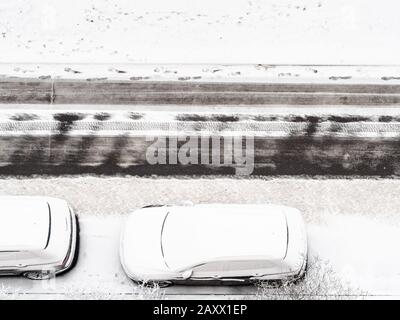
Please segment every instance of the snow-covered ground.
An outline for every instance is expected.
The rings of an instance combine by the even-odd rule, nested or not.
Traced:
[[[14,0],[0,2],[0,45],[2,62],[96,62],[195,63],[280,63],[317,64],[397,64],[400,48],[398,37],[400,26],[398,15],[399,4],[397,0],[267,0],[242,0],[228,1],[200,0],[196,1],[176,0],[163,1],[155,0],[61,0],[57,1],[43,0],[33,2],[29,0]]]
[[[373,218],[367,218],[357,214],[351,216],[329,215],[324,218],[321,225],[309,225],[309,242],[312,253],[324,259],[328,260],[341,279],[373,295],[387,295],[400,296],[400,255],[395,249],[400,240],[399,224],[395,222],[393,224],[379,218],[379,213]]]
[[[361,62],[355,65],[317,65],[317,62],[310,62],[312,65],[299,65],[294,63],[281,65],[262,60],[265,64],[255,62],[251,64],[228,64],[224,63],[212,64],[172,64],[167,61],[158,64],[120,63],[103,61],[102,63],[72,63],[68,60],[57,63],[41,62],[37,63],[31,62],[27,63],[0,61],[0,78],[5,81],[19,80],[16,78],[26,78],[39,79],[44,83],[50,84],[51,80],[55,81],[67,79],[77,81],[85,80],[90,81],[114,81],[143,82],[162,81],[166,82],[179,81],[181,86],[192,85],[192,90],[197,91],[196,83],[210,82],[215,84],[213,88],[217,89],[215,82],[223,84],[254,83],[267,83],[282,84],[282,87],[276,86],[275,91],[289,91],[283,85],[288,84],[308,83],[308,93],[313,88],[313,84],[347,85],[358,84],[400,84],[400,65],[360,65]],[[176,86],[169,89],[173,91],[178,90]],[[346,92],[346,85],[341,90]],[[321,88],[314,88],[318,93]],[[369,88],[370,92],[377,89]],[[385,93],[380,90],[374,92]],[[231,90],[236,91],[237,88]]]
[[[160,203],[174,204],[201,203],[276,203],[294,206],[302,210],[308,226],[310,257],[317,256],[332,267],[339,280],[372,296],[400,297],[400,258],[397,248],[400,238],[398,231],[400,224],[400,201],[399,195],[400,185],[399,180],[352,179],[323,179],[319,180],[286,178],[267,179],[257,178],[248,179],[228,178],[168,178],[100,177],[87,176],[83,177],[33,178],[4,178],[0,180],[0,194],[19,195],[46,195],[65,198],[72,204],[80,218],[81,226],[81,249],[78,264],[73,270],[53,281],[36,282],[17,278],[0,278],[0,292],[17,293],[11,297],[23,298],[139,298],[162,297],[166,298],[199,297],[213,298],[226,297],[234,298],[258,293],[254,287],[172,287],[158,293],[134,286],[125,275],[119,264],[118,251],[120,229],[127,214],[136,208],[146,205]]]

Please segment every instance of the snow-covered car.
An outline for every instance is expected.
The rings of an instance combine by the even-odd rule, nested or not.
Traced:
[[[47,197],[23,196],[0,196],[0,275],[21,275],[34,280],[46,279],[67,270],[72,267],[75,262],[78,238],[78,226],[76,216],[66,201],[59,199]]]
[[[294,208],[277,205],[242,205],[209,204],[189,206],[163,206],[145,207],[130,214],[122,233],[120,248],[121,263],[127,275],[136,282],[164,287],[174,284],[224,285],[247,284],[262,281],[294,281],[300,279],[305,273],[307,262],[307,239],[305,227],[300,211]]]

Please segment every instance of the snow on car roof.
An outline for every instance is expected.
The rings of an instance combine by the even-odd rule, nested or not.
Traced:
[[[38,198],[16,197],[0,197],[0,251],[11,251],[38,250],[45,249],[49,235],[50,217],[50,210],[48,204],[45,200]]]
[[[177,270],[206,262],[218,260],[224,258],[264,257],[272,260],[283,259],[286,253],[287,245],[287,227],[285,213],[285,207],[272,205],[202,205],[191,207],[171,207],[165,222],[162,238],[162,242],[165,260],[170,269]]]

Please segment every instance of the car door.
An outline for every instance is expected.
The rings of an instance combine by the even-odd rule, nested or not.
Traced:
[[[15,270],[17,269],[18,261],[18,252],[12,251],[0,251],[0,275],[11,275],[15,274]]]

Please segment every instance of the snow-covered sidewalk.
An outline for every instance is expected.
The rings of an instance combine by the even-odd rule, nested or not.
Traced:
[[[398,0],[388,0],[381,2],[374,0],[251,0],[220,1],[208,0],[197,1],[171,0],[166,2],[154,0],[96,0],[43,0],[33,2],[29,0],[1,1],[0,8],[0,36],[1,62],[58,62],[165,63],[279,63],[316,64],[397,64],[400,50],[398,38],[400,23],[398,16]]]

